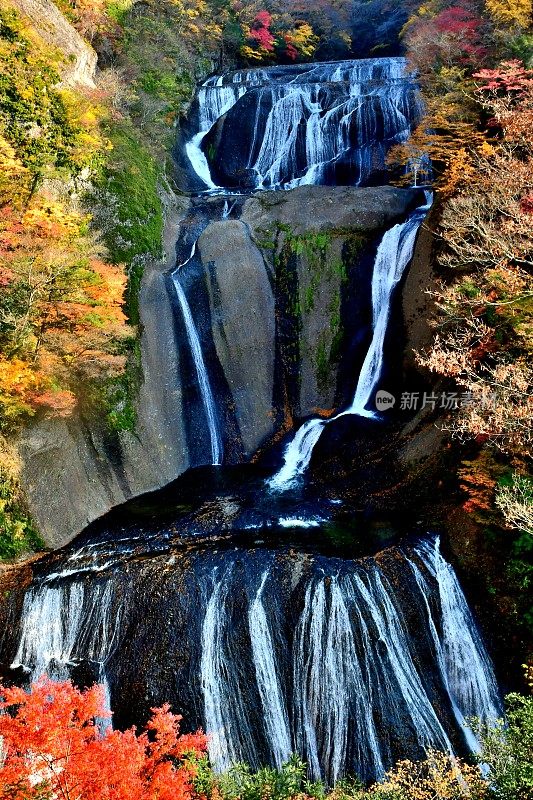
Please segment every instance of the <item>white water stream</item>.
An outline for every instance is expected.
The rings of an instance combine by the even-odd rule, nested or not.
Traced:
[[[383,367],[384,344],[389,318],[393,293],[412,257],[417,234],[431,203],[431,198],[428,193],[428,204],[417,209],[405,222],[395,225],[385,233],[378,248],[374,264],[372,282],[372,339],[361,369],[353,400],[349,408],[328,420],[317,418],[306,421],[285,449],[283,466],[268,482],[269,488],[276,491],[284,491],[294,486],[308,468],[314,448],[327,424],[346,415],[356,415],[366,417],[374,417],[376,413],[367,407],[372,400],[380,379]]]

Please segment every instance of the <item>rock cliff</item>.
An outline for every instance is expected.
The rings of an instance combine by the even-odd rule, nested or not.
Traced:
[[[346,304],[346,294],[358,293],[357,286],[368,285],[367,269],[382,231],[402,218],[420,201],[419,192],[392,188],[304,187],[288,192],[258,194],[245,201],[239,219],[214,220],[205,226],[198,242],[198,266],[209,304],[210,333],[224,390],[216,393],[227,419],[233,418],[235,425],[227,437],[240,437],[242,449],[227,455],[230,461],[248,460],[289,421],[345,402],[342,375],[353,371],[353,315],[369,303],[361,296],[360,305]],[[146,268],[140,294],[143,382],[139,391],[136,434],[123,432],[112,437],[80,420],[40,422],[25,431],[21,444],[24,482],[31,510],[48,545],[56,547],[70,540],[89,523],[123,501],[169,483],[190,468],[207,462],[191,447],[190,424],[204,425],[202,420],[191,421],[188,385],[177,339],[176,304],[166,272],[175,268],[175,243],[180,224],[191,212],[184,201],[176,204],[167,218],[167,258]]]
[[[82,85],[94,87],[94,80],[97,61],[97,54],[85,41],[63,15],[51,0],[10,0],[11,4],[24,16],[30,20],[34,29],[49,47],[57,49],[63,57],[60,71],[63,85]]]

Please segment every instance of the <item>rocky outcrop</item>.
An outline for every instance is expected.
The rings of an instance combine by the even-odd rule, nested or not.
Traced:
[[[63,15],[51,0],[10,0],[13,6],[21,13],[30,20],[33,28],[48,46],[57,50],[62,55],[62,63],[60,67],[62,83],[66,85],[81,85],[94,87],[94,80],[97,61],[97,54],[85,41]]]
[[[220,373],[223,392],[214,379],[213,390],[223,419],[235,421],[235,429],[225,431],[227,438],[241,437],[240,455],[228,455],[228,460],[250,459],[287,422],[345,402],[339,382],[343,364],[353,374],[352,352],[343,353],[342,345],[361,324],[356,308],[368,307],[368,264],[382,231],[402,218],[421,201],[419,192],[393,188],[303,187],[290,192],[258,194],[245,201],[240,219],[219,220],[204,224],[198,243],[195,269],[200,271],[188,292],[203,284],[211,327],[208,336],[216,361],[214,374]],[[146,266],[140,296],[143,381],[139,391],[136,434],[122,432],[111,437],[96,426],[89,426],[78,419],[41,421],[25,431],[19,446],[23,460],[23,481],[31,510],[48,545],[56,547],[69,541],[90,522],[127,499],[162,487],[193,466],[209,462],[198,451],[195,431],[204,426],[201,406],[190,404],[189,393],[196,378],[182,358],[190,358],[174,296],[165,273],[174,267],[179,225],[186,232],[191,216],[187,201],[176,201],[168,216],[166,233],[167,255],[163,262]],[[355,296],[357,305],[345,306],[345,295]],[[194,296],[189,295],[190,306],[195,309]]]
[[[309,232],[360,233],[368,234],[380,232],[404,216],[425,199],[419,190],[403,189],[388,186],[360,188],[350,187],[303,186],[291,191],[260,193],[253,196],[245,204],[242,219],[256,234],[276,222],[290,226],[296,235]]]
[[[235,404],[235,411],[245,453],[250,457],[273,429],[272,405],[274,393],[275,331],[275,304],[271,281],[261,252],[251,239],[244,222],[228,220],[210,224],[199,240],[199,251],[207,272],[214,344]]]
[[[59,547],[72,539],[89,523],[130,498],[160,488],[184,472],[189,467],[179,375],[180,367],[176,346],[172,303],[167,291],[164,273],[175,261],[174,251],[178,228],[187,206],[176,199],[168,208],[165,235],[166,256],[162,261],[147,263],[140,291],[142,381],[137,402],[137,423],[135,433],[123,432],[111,436],[97,423],[88,424],[79,418],[41,421],[25,429],[18,444],[23,463],[22,481],[29,507],[46,544],[51,547]]]
[[[355,334],[353,314],[361,307],[368,306],[368,299],[363,292],[368,290],[367,262],[372,260],[372,244],[382,231],[401,219],[420,202],[420,193],[389,187],[356,188],[350,187],[301,187],[290,192],[259,194],[246,202],[241,220],[248,225],[253,238],[262,248],[266,259],[270,259],[278,287],[278,304],[286,319],[294,309],[293,330],[287,332],[286,341],[279,341],[286,380],[290,384],[283,396],[293,397],[291,411],[295,416],[303,417],[316,413],[318,409],[333,409],[337,400],[344,400],[339,385],[339,369],[341,365],[343,344]],[[295,294],[293,300],[285,295],[292,290]],[[345,302],[349,293],[351,300],[349,306]]]
[[[419,372],[420,368],[415,359],[415,352],[424,350],[433,342],[434,330],[431,326],[431,320],[435,317],[436,308],[431,293],[437,289],[437,280],[433,268],[432,249],[434,241],[432,230],[432,214],[430,213],[419,233],[416,249],[409,272],[403,285],[401,298],[405,337],[404,370],[409,374]]]

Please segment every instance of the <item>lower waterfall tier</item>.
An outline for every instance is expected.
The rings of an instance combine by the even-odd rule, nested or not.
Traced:
[[[143,722],[149,708],[167,701],[184,717],[184,727],[193,730],[200,726],[210,733],[210,757],[220,771],[241,760],[256,768],[264,764],[281,765],[296,751],[308,762],[310,775],[332,783],[348,772],[366,779],[379,778],[397,759],[420,756],[429,748],[458,752],[475,749],[475,738],[466,721],[475,716],[485,720],[499,717],[501,709],[492,666],[453,569],[441,555],[438,538],[408,540],[370,556],[344,559],[320,553],[312,544],[325,534],[319,518],[279,519],[280,528],[307,528],[308,546],[295,545],[288,530],[286,542],[274,545],[262,529],[249,531],[250,546],[210,539],[173,550],[169,538],[157,548],[118,530],[114,545],[89,542],[64,554],[60,564],[38,565],[30,588],[11,597],[11,618],[0,659],[19,683],[47,674],[60,680],[70,677],[82,686],[96,680],[105,685],[117,726]]]

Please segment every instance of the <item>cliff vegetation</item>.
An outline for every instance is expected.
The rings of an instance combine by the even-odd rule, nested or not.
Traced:
[[[172,714],[168,706],[153,710],[145,730],[141,734],[133,728],[123,732],[109,728],[103,735],[98,724],[110,714],[105,710],[104,687],[96,686],[81,692],[68,683],[56,683],[43,679],[28,694],[23,689],[0,687],[2,697],[0,731],[8,753],[0,769],[3,796],[12,800],[42,800],[47,797],[76,798],[80,800],[129,800],[133,797],[143,800],[294,800],[530,800],[533,789],[533,699],[511,694],[507,701],[508,722],[480,732],[481,746],[478,760],[491,770],[491,782],[484,780],[478,765],[432,750],[421,762],[400,761],[381,781],[366,788],[355,778],[346,778],[333,787],[307,779],[305,764],[295,755],[278,770],[265,767],[255,774],[243,763],[220,775],[212,772],[207,754],[207,738],[200,733],[180,734],[180,717]]]
[[[533,43],[530,0],[480,2],[432,2],[421,5],[406,23],[401,34],[410,63],[420,76],[427,112],[407,144],[394,150],[391,161],[410,165],[409,181],[432,159],[437,199],[432,219],[435,236],[434,259],[439,281],[433,297],[435,308],[433,347],[416,355],[420,365],[465,395],[469,401],[446,411],[440,424],[450,435],[457,461],[457,482],[462,492],[462,507],[467,519],[456,552],[467,568],[477,573],[485,591],[527,641],[531,641],[533,610],[531,605],[533,536],[533,478],[531,473],[533,404],[531,359],[533,342]],[[469,546],[465,528],[474,536]]]

